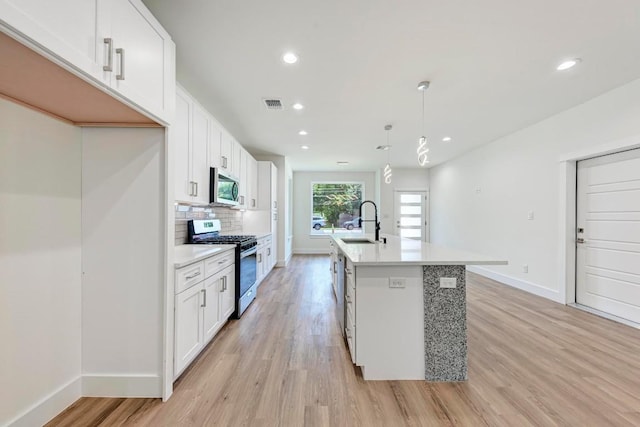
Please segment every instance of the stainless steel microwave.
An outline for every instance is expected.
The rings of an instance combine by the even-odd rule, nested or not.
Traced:
[[[231,176],[223,173],[217,168],[210,168],[210,203],[229,205],[238,205],[238,197],[239,189],[237,180]]]

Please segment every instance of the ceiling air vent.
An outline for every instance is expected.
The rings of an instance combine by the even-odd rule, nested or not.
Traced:
[[[263,101],[265,105],[268,110],[283,110],[283,106],[281,101],[280,99],[268,98],[264,98]]]

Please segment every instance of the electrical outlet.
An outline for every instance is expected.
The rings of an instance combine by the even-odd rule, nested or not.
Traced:
[[[392,288],[405,288],[406,286],[406,279],[402,278],[390,278],[389,281],[389,287]]]
[[[454,278],[441,277],[440,280],[440,288],[456,288],[457,284],[457,280],[454,276]]]
[[[522,267],[523,273],[528,273],[528,265],[526,264],[525,263]]]

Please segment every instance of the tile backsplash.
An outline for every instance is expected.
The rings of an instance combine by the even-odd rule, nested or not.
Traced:
[[[175,206],[175,246],[187,243],[187,221],[190,219],[202,219],[215,218],[221,221],[222,232],[227,233],[242,233],[242,212],[237,210],[223,207],[198,207],[179,204]]]

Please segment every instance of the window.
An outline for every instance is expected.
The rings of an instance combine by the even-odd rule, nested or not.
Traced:
[[[310,232],[314,235],[319,235],[330,234],[334,232],[347,233],[363,233],[358,220],[358,213],[360,205],[363,200],[364,187],[364,183],[343,182],[339,183],[333,182],[316,182],[312,184],[312,214],[310,220]]]

